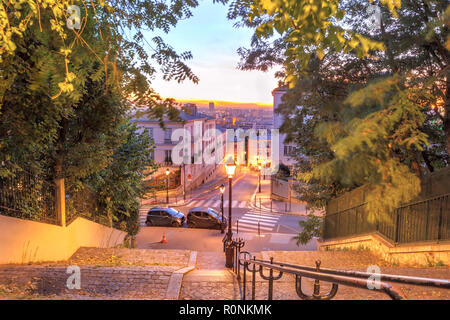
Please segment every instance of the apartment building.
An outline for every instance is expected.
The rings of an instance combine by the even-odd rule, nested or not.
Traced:
[[[216,144],[216,142],[223,141],[217,148],[222,148],[222,150],[217,151],[215,145],[211,147],[213,151],[211,155],[215,157],[225,154],[225,133],[216,129],[215,118],[198,112],[195,105],[189,104],[180,113],[180,118],[184,121],[172,121],[168,119],[163,120],[164,130],[160,125],[159,121],[151,119],[144,115],[134,119],[137,126],[147,130],[154,142],[154,149],[151,153],[151,158],[161,166],[150,178],[152,181],[165,180],[165,175],[167,168],[171,172],[170,176],[171,188],[181,185],[183,190],[187,192],[214,177],[217,172],[222,169],[216,162],[208,165],[204,160],[199,163],[194,163],[194,143],[200,143],[203,151],[211,144]],[[191,155],[184,155],[185,150],[182,149],[178,157],[187,158],[183,163],[174,163],[174,156],[175,148],[181,140],[175,141],[171,138],[176,129],[185,129],[191,138]],[[201,126],[201,131],[203,135],[202,141],[194,141],[194,125]],[[216,133],[211,135],[211,131]]]

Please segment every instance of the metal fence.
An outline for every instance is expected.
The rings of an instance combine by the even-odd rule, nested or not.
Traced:
[[[55,185],[39,176],[25,171],[20,171],[11,176],[5,177],[0,177],[0,214],[13,217],[55,224],[59,224],[55,208]]]
[[[267,281],[268,285],[267,300],[273,300],[274,282],[281,279],[285,274],[294,276],[296,280],[292,284],[299,298],[305,300],[329,300],[334,298],[338,292],[339,286],[346,286],[382,292],[394,300],[402,300],[407,298],[402,291],[390,284],[392,282],[402,284],[406,284],[450,289],[450,280],[386,274],[376,274],[380,277],[374,284],[372,281],[373,274],[371,273],[349,270],[341,270],[321,268],[321,261],[317,259],[315,267],[297,265],[280,262],[275,262],[272,257],[268,260],[255,259],[249,252],[243,251],[238,251],[233,270],[238,281],[242,300],[256,300],[256,276],[259,275],[260,281]],[[302,287],[302,278],[314,279],[313,292],[311,295],[305,294]],[[321,281],[331,283],[331,289],[326,293],[321,293]]]
[[[362,234],[377,231],[393,241],[397,243],[404,243],[428,241],[446,240],[450,240],[450,194],[446,194],[440,196],[409,204],[400,207],[386,214],[375,214],[371,216],[366,207],[366,203],[331,214],[325,216],[323,239],[329,239]]]
[[[321,268],[321,260],[316,260],[315,267],[298,265],[281,262],[275,262],[272,256],[269,260],[256,259],[250,252],[240,250],[246,245],[244,239],[228,239],[224,237],[224,247],[228,244],[225,243],[227,240],[233,249],[233,258],[231,270],[235,275],[239,285],[240,294],[242,300],[256,300],[256,283],[267,281],[268,285],[267,300],[273,300],[274,282],[281,279],[285,274],[294,276],[296,280],[292,284],[299,298],[305,300],[329,300],[334,298],[338,292],[340,285],[382,292],[392,299],[397,300],[407,299],[403,292],[399,290],[390,284],[392,282],[402,284],[406,284],[450,289],[450,280],[387,274],[376,274],[380,277],[374,283],[372,278],[374,274],[372,273],[350,270],[341,270]],[[305,294],[302,287],[302,277],[312,279],[314,279],[313,292],[311,295]],[[332,283],[329,293],[321,293],[321,281]],[[256,275],[260,276],[257,282]]]

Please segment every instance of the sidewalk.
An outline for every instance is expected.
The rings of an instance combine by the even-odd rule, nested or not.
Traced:
[[[271,197],[271,184],[270,177],[267,177],[266,180],[261,178],[261,193],[257,185],[251,200],[252,200],[250,206],[255,210],[260,210],[263,212],[267,212],[284,214],[300,216],[307,216],[309,213],[306,208],[306,203],[299,203],[297,200],[289,202],[290,201],[272,200]],[[316,215],[320,215],[320,213],[316,213]]]

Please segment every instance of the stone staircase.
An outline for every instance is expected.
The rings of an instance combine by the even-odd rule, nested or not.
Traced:
[[[179,298],[181,300],[239,300],[240,298],[239,286],[235,276],[229,269],[225,268],[225,255],[221,252],[198,252],[196,269],[184,275]]]
[[[13,298],[26,299],[167,299],[194,300],[240,300],[243,287],[239,285],[234,273],[225,267],[225,257],[222,251],[155,250],[151,249],[81,248],[71,259],[62,262],[35,264],[27,266],[19,265],[0,266],[0,298],[11,298],[11,294],[2,297],[2,292],[7,292],[12,287],[19,288]],[[269,260],[272,256],[275,262],[282,262],[299,265],[314,266],[317,259],[321,260],[321,267],[325,268],[367,271],[367,266],[378,266],[382,273],[397,274],[421,277],[449,279],[450,270],[448,266],[423,268],[397,267],[382,260],[368,251],[265,251],[253,254],[259,259]],[[411,299],[450,299],[450,290],[435,288],[393,284]],[[368,300],[389,299],[385,294],[369,290],[340,286],[335,300]],[[274,281],[273,298],[278,300],[300,300],[295,291],[295,278],[285,273],[280,280]],[[80,265],[82,275],[81,290],[66,291],[65,285],[67,277],[66,268],[71,265]],[[266,300],[268,293],[268,282],[256,274],[256,300]],[[304,293],[311,294],[313,287],[313,279],[302,279]],[[37,287],[28,291],[24,297],[19,286],[30,287],[29,283],[35,281]],[[247,299],[251,299],[251,273],[247,273]],[[331,283],[321,282],[321,288],[324,294],[330,289]]]

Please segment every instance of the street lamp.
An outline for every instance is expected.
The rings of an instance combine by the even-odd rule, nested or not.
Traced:
[[[170,172],[169,168],[167,168],[165,174],[166,172],[166,203],[169,204],[169,176]]]
[[[232,179],[235,173],[236,165],[233,158],[231,156],[225,165],[227,176],[228,174],[229,188],[229,207],[228,226],[227,241],[228,245],[225,250],[226,258],[226,268],[233,268],[233,247],[230,245],[232,241],[232,185]]]
[[[261,172],[262,168],[260,164],[258,165],[259,173],[259,182],[258,186],[259,190],[259,193],[261,193]]]
[[[223,225],[224,217],[224,197],[225,187],[223,183],[220,187],[221,197],[221,213],[222,217],[221,232],[223,235],[224,231],[224,223]]]
[[[267,168],[267,163],[268,162],[264,161],[262,163],[263,166],[262,166],[264,169],[263,180],[267,180],[266,179],[265,170],[266,172],[265,168]]]

